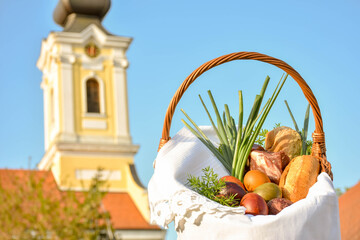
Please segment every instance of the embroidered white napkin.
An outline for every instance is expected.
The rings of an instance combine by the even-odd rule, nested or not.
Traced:
[[[175,227],[178,233],[178,239],[262,239],[286,240],[291,239],[318,239],[335,240],[340,239],[340,229],[338,205],[337,197],[330,178],[326,173],[319,174],[317,183],[312,186],[306,198],[295,203],[277,215],[259,216],[245,215],[245,207],[232,208],[223,206],[204,197],[191,190],[185,185],[189,174],[196,176],[202,176],[202,169],[210,165],[219,176],[230,175],[227,171],[211,152],[187,129],[183,128],[160,150],[156,159],[154,173],[149,183],[148,191],[151,215],[151,223],[166,227],[170,222],[175,221]],[[211,127],[201,127],[207,136],[216,144],[218,140]]]

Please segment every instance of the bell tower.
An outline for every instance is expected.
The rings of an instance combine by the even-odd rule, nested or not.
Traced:
[[[103,178],[107,180],[109,192],[128,192],[146,220],[149,216],[146,190],[141,185],[137,177],[134,165],[134,156],[140,147],[132,143],[129,125],[126,69],[129,64],[126,56],[126,52],[132,40],[132,38],[112,35],[102,26],[101,22],[110,7],[110,0],[60,0],[53,14],[56,23],[63,27],[63,32],[52,32],[42,42],[41,53],[37,63],[38,68],[43,72],[43,78],[41,84],[44,96],[45,153],[37,168],[43,170],[51,170],[60,189],[81,190],[89,184],[99,168],[103,169]]]

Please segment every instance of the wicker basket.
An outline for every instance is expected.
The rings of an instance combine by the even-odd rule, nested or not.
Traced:
[[[283,61],[256,52],[238,52],[216,58],[202,65],[187,77],[175,94],[172,99],[166,113],[161,140],[154,173],[148,185],[148,193],[151,217],[151,223],[166,227],[173,221],[178,235],[178,239],[207,239],[212,240],[223,239],[228,240],[239,239],[243,240],[254,239],[284,240],[315,239],[340,239],[340,226],[338,204],[338,199],[332,183],[331,167],[326,158],[325,142],[321,114],[317,101],[309,87],[300,75],[291,67]],[[277,215],[263,215],[253,216],[245,213],[245,208],[241,206],[233,208],[221,205],[189,189],[187,183],[187,175],[201,176],[203,168],[210,166],[218,176],[224,176],[229,173],[218,160],[188,129],[184,128],[177,133],[170,141],[169,133],[172,119],[176,106],[184,93],[193,81],[203,73],[211,68],[230,61],[243,59],[261,61],[274,65],[288,73],[299,85],[312,108],[315,121],[315,130],[312,135],[313,139],[312,155],[319,159],[322,173],[317,178],[317,182],[310,188],[306,198],[299,200],[290,207],[286,208]],[[210,138],[216,135],[211,126],[204,126],[203,129]]]
[[[164,144],[170,140],[170,130],[172,119],[175,109],[183,94],[188,88],[201,74],[219,65],[235,60],[255,60],[271,64],[283,70],[291,76],[299,85],[305,97],[311,106],[315,122],[315,130],[312,135],[313,140],[312,151],[312,155],[317,157],[319,159],[321,166],[321,172],[326,172],[332,179],[331,165],[327,160],[326,155],[325,140],[323,128],[323,124],[320,109],[317,101],[312,91],[300,74],[289,65],[283,61],[257,52],[237,52],[225,55],[224,55],[207,62],[200,66],[187,77],[178,89],[172,99],[168,107],[165,117],[162,134],[158,150],[160,150]]]

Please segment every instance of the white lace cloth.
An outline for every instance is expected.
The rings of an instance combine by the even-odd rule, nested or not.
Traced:
[[[223,206],[191,190],[185,185],[189,174],[195,176],[203,176],[202,169],[209,166],[221,177],[229,174],[223,166],[201,142],[187,129],[183,128],[161,149],[154,163],[155,167],[154,173],[149,183],[148,190],[151,215],[151,223],[159,225],[166,228],[170,222],[174,221],[176,230],[178,234],[178,239],[279,239],[340,239],[340,229],[338,209],[338,201],[331,180],[327,174],[323,173],[319,175],[317,183],[311,188],[306,198],[295,203],[278,214],[271,216],[259,216],[245,215],[245,207],[234,208]],[[218,141],[211,127],[201,127],[214,143]]]

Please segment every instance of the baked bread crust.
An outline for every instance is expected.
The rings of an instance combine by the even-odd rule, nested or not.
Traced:
[[[320,165],[319,161],[316,157],[308,155],[302,155],[304,156],[299,156],[292,159],[282,174],[279,185],[282,191],[283,197],[290,200],[290,201],[295,202],[304,198],[307,196],[309,189],[317,180],[318,175],[320,170]]]
[[[266,134],[265,143],[265,148],[267,151],[274,152],[284,151],[287,156],[291,159],[292,159],[297,156],[299,156],[301,151],[302,145],[301,137],[298,132],[288,127],[284,126],[280,127],[278,127],[270,131]]]

